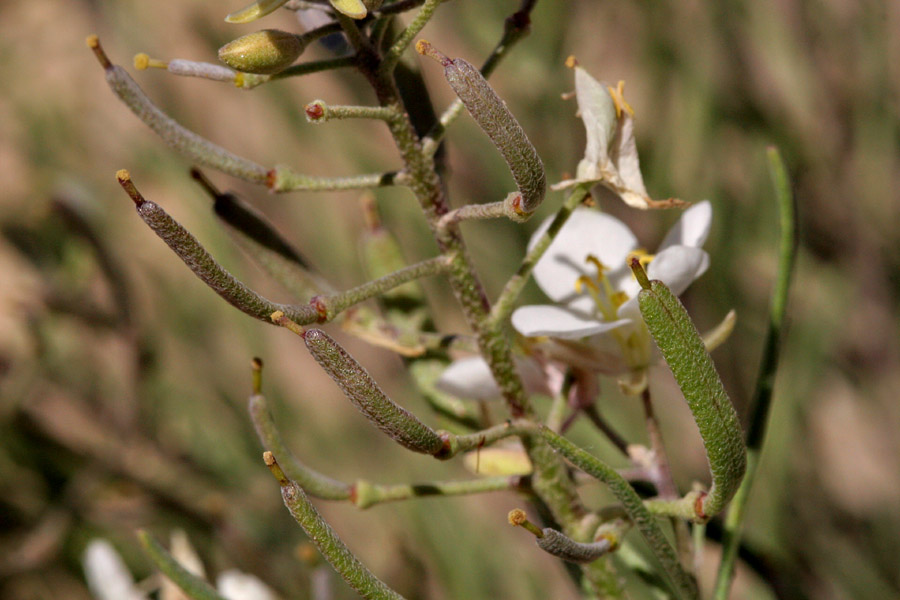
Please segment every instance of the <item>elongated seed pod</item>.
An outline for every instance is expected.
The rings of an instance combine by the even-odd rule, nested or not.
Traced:
[[[712,487],[696,508],[699,518],[708,518],[720,512],[738,489],[746,468],[746,454],[741,427],[735,410],[726,392],[700,335],[679,299],[660,280],[648,281],[643,269],[633,261],[632,266],[643,288],[639,294],[639,306],[646,325],[670,368],[693,415],[705,447],[712,478]]]
[[[591,543],[581,543],[573,540],[557,530],[545,527],[542,531],[543,537],[536,537],[536,543],[541,549],[550,554],[571,562],[582,563],[592,562],[611,551],[612,547],[610,540],[604,539]]]
[[[284,504],[294,519],[307,535],[310,540],[347,584],[363,598],[374,600],[404,600],[403,596],[394,591],[381,581],[362,564],[318,512],[302,488],[295,482],[287,478],[273,454],[266,451],[262,457],[279,484]]]
[[[269,317],[273,312],[281,311],[292,320],[302,324],[309,324],[318,321],[318,313],[312,305],[284,305],[270,301],[250,289],[219,265],[194,236],[155,203],[145,199],[136,188],[126,170],[120,170],[117,174],[117,179],[135,203],[137,212],[142,219],[185,263],[195,274],[225,300],[243,312],[266,322],[271,322]]]
[[[505,103],[495,92],[477,68],[461,58],[452,59],[435,50],[430,43],[420,39],[416,46],[417,52],[435,59],[443,65],[445,78],[476,122],[488,136],[502,155],[512,174],[522,196],[515,211],[522,216],[529,215],[540,206],[545,194],[546,184],[543,164],[534,147],[530,142],[521,126],[509,110]]]
[[[94,52],[105,72],[105,77],[111,89],[121,101],[129,107],[134,114],[160,136],[166,144],[191,160],[254,183],[265,183],[267,175],[267,169],[245,158],[238,156],[189,130],[167,115],[156,106],[152,102],[138,85],[122,67],[112,64],[102,49],[96,36],[90,36],[87,41],[88,45]]]
[[[404,447],[417,452],[433,455],[437,454],[443,447],[443,441],[437,433],[417,419],[414,415],[388,398],[364,368],[338,344],[320,329],[310,329],[303,334],[307,347],[314,358],[326,372],[338,385],[350,401],[378,428]]]

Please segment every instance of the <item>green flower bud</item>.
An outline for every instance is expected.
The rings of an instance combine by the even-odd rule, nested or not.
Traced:
[[[297,35],[277,30],[266,29],[243,36],[227,44],[218,50],[218,58],[231,68],[244,72],[258,74],[275,74],[290,66],[300,55],[304,49],[304,44]]]

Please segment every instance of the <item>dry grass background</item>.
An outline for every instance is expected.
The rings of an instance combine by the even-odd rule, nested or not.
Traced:
[[[318,469],[340,478],[394,482],[467,476],[460,466],[411,457],[369,429],[291,335],[244,317],[217,299],[140,223],[112,175],[127,167],[143,192],[183,222],[229,269],[271,297],[287,298],[238,252],[210,215],[208,201],[185,175],[190,165],[170,152],[111,95],[83,37],[96,31],[115,62],[129,66],[134,53],[212,61],[216,47],[248,30],[221,22],[233,5],[195,1],[8,1],[0,4],[0,225],[0,580],[1,598],[87,598],[78,563],[86,541],[99,534],[113,540],[139,576],[151,572],[132,535],[141,526],[165,538],[174,527],[186,529],[213,573],[234,566],[257,574],[287,598],[307,596],[309,569],[295,557],[302,536],[282,507],[244,413],[251,355],[266,359],[266,389],[293,449]],[[650,2],[540,1],[532,31],[492,80],[545,157],[551,182],[574,169],[584,138],[572,104],[559,98],[573,86],[562,61],[570,53],[601,79],[627,79],[648,186],[655,195],[713,199],[712,268],[685,297],[702,329],[736,307],[740,322],[732,339],[714,355],[739,410],[745,409],[755,376],[775,263],[776,213],[763,156],[767,144],[778,144],[790,165],[801,210],[801,245],[787,344],[762,472],[752,497],[746,538],[763,574],[742,573],[735,599],[772,596],[799,598],[888,598],[900,596],[900,436],[900,334],[900,201],[900,4],[884,1],[810,0]],[[412,598],[562,598],[574,595],[562,569],[505,522],[504,513],[521,501],[509,495],[385,505],[363,512],[338,504],[319,503],[326,517],[372,569]],[[350,73],[321,74],[249,91],[146,71],[135,78],[161,106],[192,129],[267,166],[281,161],[311,173],[341,175],[396,167],[384,129],[357,123],[306,125],[301,107],[316,97],[333,103],[372,102],[360,78]],[[235,189],[271,216],[316,265],[342,287],[363,281],[355,243],[363,222],[356,193],[276,196],[214,174],[219,186]],[[498,39],[503,20],[517,1],[452,0],[442,7],[425,36],[447,52],[479,63]],[[498,200],[511,185],[502,162],[472,122],[462,118],[448,138],[454,202]],[[493,294],[514,269],[537,219],[524,227],[488,222],[465,228],[474,255]],[[662,373],[656,385],[665,432],[681,485],[703,477],[704,458],[688,416]],[[412,198],[399,191],[378,192],[379,205],[412,262],[433,250]],[[425,416],[397,358],[344,335],[339,337],[392,395]],[[607,203],[652,249],[676,214],[638,214]],[[111,286],[88,239],[56,208],[60,202],[84,215],[113,264],[119,287]],[[464,327],[445,285],[429,281],[427,288],[441,328],[458,332]],[[640,441],[639,407],[613,396],[603,406],[610,419]],[[97,317],[117,309],[115,290],[127,289],[130,326],[110,326]],[[433,68],[425,71],[439,107],[452,98]],[[573,434],[601,455],[615,456],[587,427]],[[293,28],[287,11],[271,16],[264,26]],[[553,212],[561,197],[550,195],[541,214]],[[535,288],[523,300],[541,300]],[[338,585],[337,598],[353,595]]]

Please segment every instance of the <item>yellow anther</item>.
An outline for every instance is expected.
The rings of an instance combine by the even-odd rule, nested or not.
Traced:
[[[168,69],[168,62],[161,60],[151,58],[145,53],[139,53],[134,56],[133,63],[136,70],[144,70],[148,68],[155,68]]]
[[[586,257],[585,262],[589,264],[593,264],[597,270],[598,277],[610,269],[603,264],[595,255],[590,254]]]
[[[609,86],[608,90],[614,102],[617,118],[621,118],[623,111],[627,111],[630,116],[634,117],[634,112],[631,106],[624,100],[624,87],[625,83],[624,80],[620,80],[615,88]]]
[[[590,291],[595,293],[599,292],[599,288],[594,280],[588,276],[582,274],[575,282],[575,287],[576,293],[581,294],[586,286]]]

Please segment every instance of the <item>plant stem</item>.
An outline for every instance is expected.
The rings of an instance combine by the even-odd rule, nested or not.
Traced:
[[[140,530],[137,534],[144,551],[162,573],[175,584],[190,598],[194,600],[226,600],[207,582],[187,570],[165,550],[161,544],[145,531]]]
[[[534,267],[546,251],[559,231],[571,215],[575,208],[580,205],[589,194],[590,190],[589,186],[579,185],[574,188],[558,210],[551,224],[547,230],[534,244],[524,258],[519,268],[506,284],[500,294],[491,312],[489,319],[489,326],[497,329],[509,316]]]
[[[466,495],[502,491],[515,490],[518,486],[518,477],[497,476],[463,481],[432,482],[413,484],[375,485],[363,480],[357,481],[353,487],[353,501],[358,508],[363,509],[382,503],[409,499],[418,497]]]
[[[718,600],[726,600],[730,589],[740,543],[741,531],[749,494],[755,478],[765,437],[771,406],[781,346],[786,332],[785,317],[798,243],[796,215],[797,207],[787,169],[777,148],[771,147],[766,151],[779,209],[780,231],[778,273],[771,300],[768,329],[750,413],[750,422],[747,438],[747,449],[748,453],[746,475],[732,502],[725,519],[722,556],[715,585],[714,597]]]

